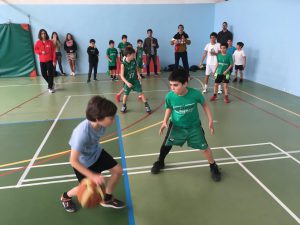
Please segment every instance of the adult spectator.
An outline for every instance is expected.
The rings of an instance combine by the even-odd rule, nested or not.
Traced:
[[[150,76],[150,65],[151,59],[152,59],[154,66],[154,71],[155,75],[159,75],[157,73],[157,49],[160,47],[156,38],[153,38],[153,33],[152,29],[148,29],[147,32],[148,37],[144,39],[143,49],[146,55],[147,62],[146,67],[147,65],[147,76]]]
[[[232,31],[231,33],[228,29],[227,30],[228,26],[227,22],[223,22],[222,26],[222,30],[218,33],[217,40],[218,43],[227,43],[229,39],[230,40],[233,40],[233,36]]]

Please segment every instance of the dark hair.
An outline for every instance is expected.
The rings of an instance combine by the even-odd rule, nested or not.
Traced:
[[[46,30],[44,29],[40,29],[38,35],[39,40],[42,40],[41,33],[44,32],[45,32],[46,36],[46,40],[49,40],[49,36]]]
[[[96,43],[95,39],[90,39],[90,43]]]
[[[89,121],[96,122],[96,120],[102,120],[106,117],[110,117],[115,116],[117,111],[117,107],[114,103],[107,99],[100,96],[93,96],[89,101],[86,110],[86,117]]]
[[[237,42],[237,46],[238,44],[242,49],[244,47],[244,43],[242,42]]]
[[[148,29],[147,32],[148,34],[148,32],[152,32],[153,33],[152,29]]]
[[[75,41],[74,40],[73,35],[71,33],[67,33],[66,36],[65,41],[68,41],[68,35],[72,36],[71,37],[71,40]]]
[[[122,41],[125,37],[127,40],[127,35],[123,34],[125,35],[122,35]]]
[[[116,43],[112,40],[110,40],[109,43],[109,45],[112,44]]]
[[[60,41],[59,38],[58,34],[56,33],[58,32],[52,32],[51,37],[52,40],[55,33],[56,34],[57,40]]]
[[[184,25],[180,24],[178,26],[178,30],[180,26],[181,27],[184,29]]]
[[[128,46],[127,46],[124,51],[124,56],[127,56],[132,54],[136,52],[135,51],[132,47]]]
[[[183,69],[177,69],[179,70],[175,70],[169,75],[168,80],[171,81],[176,81],[181,83],[182,84],[186,83],[187,81],[188,83],[188,77],[189,75],[187,71]]]
[[[216,32],[212,32],[210,35],[210,37],[216,37],[217,39],[217,35],[218,36]]]
[[[225,46],[227,50],[228,46],[228,43],[222,43],[221,42],[220,47]]]
[[[227,42],[228,41],[230,41],[228,40],[233,41],[232,38],[228,38]]]
[[[225,21],[221,24],[225,24],[228,25],[226,21]]]
[[[139,42],[143,43],[143,40],[139,39],[138,38],[137,43],[141,43]]]

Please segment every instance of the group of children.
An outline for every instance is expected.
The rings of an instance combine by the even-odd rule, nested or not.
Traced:
[[[215,83],[214,88],[213,95],[210,99],[211,101],[215,101],[217,97],[217,94],[222,94],[221,82],[224,84],[224,102],[229,104],[228,91],[228,85],[233,69],[234,64],[235,72],[233,82],[237,82],[237,77],[239,73],[240,77],[239,83],[243,83],[243,71],[246,66],[246,56],[242,48],[245,45],[241,42],[237,42],[236,48],[232,45],[232,41],[230,38],[227,43],[217,43],[217,33],[214,32],[210,34],[210,42],[205,46],[204,51],[199,67],[203,69],[203,63],[205,58],[207,57],[205,74],[204,87],[202,93],[205,94],[207,93],[208,84],[210,75],[214,76]]]

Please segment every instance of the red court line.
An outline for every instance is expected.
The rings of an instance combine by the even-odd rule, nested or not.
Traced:
[[[20,104],[5,112],[1,114],[0,115],[1,118],[4,114],[5,115],[10,112],[18,108],[31,101],[37,98],[47,92],[48,91],[45,91],[33,97],[28,100],[27,100]]]
[[[239,100],[250,105],[255,108],[264,112],[286,123],[295,128],[300,129],[300,125],[294,123],[275,114],[271,112],[266,110],[259,106],[253,103],[249,102],[242,98],[236,95],[232,94],[230,94]]]

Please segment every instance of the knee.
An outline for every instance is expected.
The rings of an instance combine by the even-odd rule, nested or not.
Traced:
[[[118,166],[115,166],[112,172],[114,174],[118,176],[122,176],[123,172],[123,170],[121,166],[120,165],[116,165]]]

